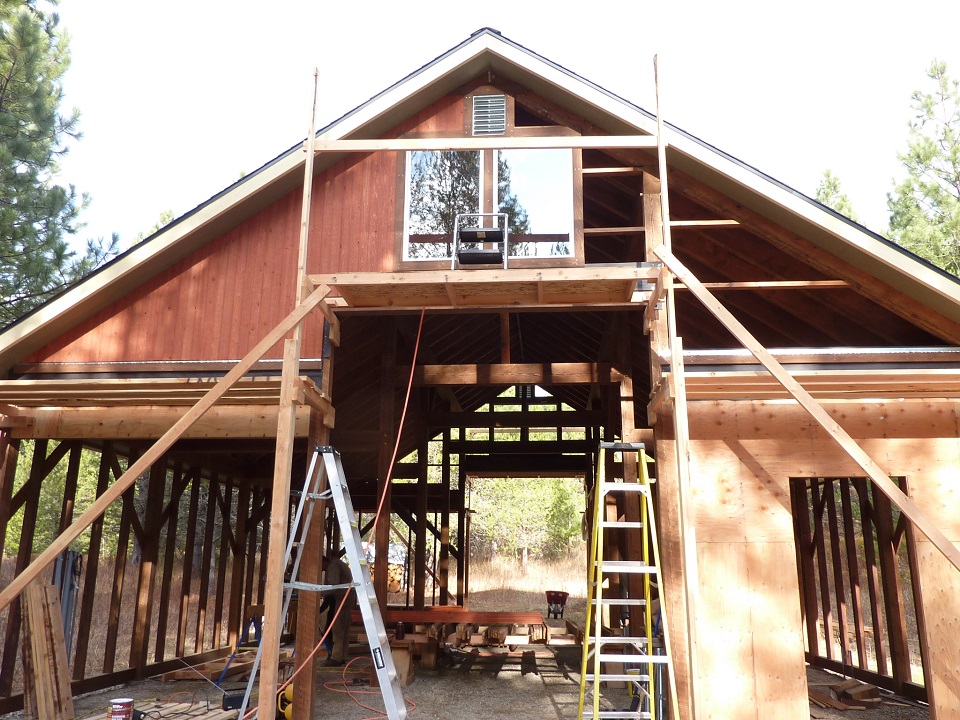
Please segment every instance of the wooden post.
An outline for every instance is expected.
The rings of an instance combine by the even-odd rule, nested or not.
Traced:
[[[44,477],[44,463],[48,444],[47,440],[35,440],[30,476],[27,483],[17,494],[24,493],[24,512],[21,528],[21,535],[15,569],[16,576],[22,575],[28,567],[33,543],[39,504],[40,486]],[[19,645],[22,620],[22,602],[16,602],[10,607],[7,617],[6,633],[0,670],[0,695],[10,695],[18,646]],[[12,513],[17,510],[11,503]]]
[[[429,435],[424,424],[420,423],[417,428],[418,438],[418,476],[416,506],[416,522],[414,548],[415,558],[414,609],[425,609],[425,588],[427,572],[426,554],[427,534],[428,490],[428,445]],[[428,391],[428,388],[422,388],[418,396],[421,400]],[[418,416],[423,417],[425,408],[421,407]]]
[[[298,321],[293,327],[293,337],[284,342],[282,379],[270,520],[270,543],[267,563],[261,669],[261,688],[258,704],[258,717],[269,718],[275,711],[275,690],[278,686],[279,646],[283,620],[281,616],[282,606],[284,563],[289,515],[288,508],[295,432],[296,408],[294,401],[295,384],[299,374],[299,361],[302,339],[302,324]],[[309,229],[312,199],[314,152],[316,140],[315,124],[318,72],[315,68],[313,96],[308,134],[306,138],[301,220],[296,277],[295,311],[306,303],[308,289],[306,280],[309,244]],[[313,710],[312,705],[307,711],[309,717]]]
[[[149,478],[143,540],[141,552],[136,605],[131,643],[130,664],[136,671],[139,680],[145,677],[150,632],[149,628],[153,613],[154,588],[159,549],[160,513],[148,510],[161,507],[166,488],[167,464],[165,456],[152,465]]]
[[[213,473],[208,481],[206,504],[206,514],[203,534],[201,563],[199,575],[197,621],[195,639],[195,652],[204,652],[205,642],[209,596],[210,573],[212,558],[213,534],[215,523],[216,502],[214,497],[216,485],[219,481],[217,473]]]
[[[246,481],[241,481],[238,490],[235,533],[231,546],[233,555],[230,582],[230,595],[228,615],[228,644],[235,646],[238,642],[243,630],[242,624],[247,620],[244,616],[244,586],[246,562],[245,552],[247,544],[248,520],[250,511],[251,485]]]
[[[193,563],[201,482],[198,470],[191,477],[191,490],[185,544],[186,550],[184,558],[180,594],[180,607],[176,647],[176,653],[179,658],[185,655],[186,634],[193,575]]]
[[[879,550],[885,612],[890,642],[890,653],[893,677],[896,688],[901,689],[905,683],[912,681],[904,605],[903,590],[900,578],[900,568],[894,534],[891,500],[880,493],[874,493],[874,507],[877,518],[877,536]]]
[[[91,630],[91,623],[93,615],[93,607],[96,596],[96,585],[99,568],[103,529],[103,520],[102,516],[91,525],[91,529],[79,618],[76,626],[78,630],[74,666],[73,680],[82,680],[86,675],[87,654]],[[114,456],[113,445],[109,440],[102,445],[97,485],[96,496],[100,497],[107,489],[110,475],[111,462]]]
[[[375,575],[373,579],[374,588],[382,614],[386,615],[387,587],[387,563],[390,532],[390,518],[392,510],[391,479],[388,475],[395,442],[395,404],[393,379],[395,374],[397,337],[395,320],[391,317],[383,320],[383,347],[381,357],[380,398],[380,441],[378,467],[377,495],[382,509],[374,530],[375,536]]]
[[[446,447],[450,437],[450,430],[445,428],[442,435],[441,460],[441,542],[439,566],[440,605],[447,605],[449,596],[450,530],[451,498],[450,458]]]
[[[275,713],[276,701],[275,695],[278,684],[280,639],[283,621],[281,616],[286,543],[288,534],[290,481],[295,433],[295,412],[294,395],[299,363],[299,343],[295,338],[284,341],[284,355],[280,406],[270,518],[270,532],[271,540],[267,560],[264,619],[263,625],[261,677],[258,705],[258,716],[264,718],[271,717]]]
[[[306,660],[320,639],[319,610],[321,599],[317,593],[301,592],[298,597],[295,657],[300,668],[294,692],[293,715],[294,720],[310,720],[313,716],[312,709],[315,703],[317,670],[318,664],[316,656]],[[299,581],[320,584],[323,553],[327,502],[318,500],[314,502],[311,520],[306,536],[302,538],[301,551],[302,555],[299,571]],[[329,444],[330,429],[324,425],[322,416],[315,410],[311,410],[305,472],[307,471],[316,446]],[[328,480],[319,460],[316,470],[316,484],[312,487],[313,492],[325,492],[328,487]],[[325,381],[333,367],[325,358],[323,372]]]
[[[157,610],[154,661],[159,662],[164,660],[166,644],[166,633],[172,594],[172,578],[176,545],[180,498],[186,485],[185,475],[181,463],[177,462],[174,466],[172,478],[170,499],[164,512],[167,517],[167,524],[160,591],[159,604]]]

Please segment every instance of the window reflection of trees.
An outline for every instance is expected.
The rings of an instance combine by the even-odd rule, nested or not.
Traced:
[[[572,214],[572,192],[561,189],[554,203],[560,210],[560,218],[545,220],[551,227],[551,234],[535,230],[527,207],[515,191],[512,182],[515,171],[511,164],[510,151],[489,152],[487,157],[496,156],[496,164],[493,187],[484,187],[483,153],[475,151],[414,151],[409,154],[409,165],[405,252],[406,259],[428,259],[450,257],[452,250],[452,235],[457,214],[480,212],[484,205],[509,215],[510,255],[519,257],[570,256],[571,249],[569,225]],[[523,178],[526,185],[537,182],[548,195],[553,187],[571,188],[570,173],[559,173],[568,177],[558,179],[556,156],[547,165],[551,170],[538,169],[528,154],[524,167],[537,176]],[[572,172],[568,152],[565,167]],[[545,223],[541,210],[540,224]],[[540,158],[550,160],[541,153]],[[557,226],[564,231],[555,232]]]

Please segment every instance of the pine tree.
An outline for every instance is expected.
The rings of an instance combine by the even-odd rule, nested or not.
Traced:
[[[98,266],[117,251],[117,235],[108,242],[88,241],[86,251],[81,254],[70,248],[69,240],[81,227],[77,217],[89,199],[71,186],[57,184],[58,160],[67,152],[67,142],[80,138],[78,110],[61,113],[63,90],[62,79],[70,60],[67,34],[58,28],[59,16],[38,8],[37,3],[0,0],[0,325],[8,324]]]
[[[854,221],[859,223],[859,218],[853,209],[852,204],[846,194],[842,192],[839,178],[828,168],[825,172],[816,192],[815,199],[819,202],[839,212]]]
[[[945,63],[934,60],[927,75],[935,84],[933,92],[914,91],[911,104],[917,115],[910,124],[909,150],[897,156],[907,171],[907,176],[888,197],[888,206],[891,212],[890,235],[899,243],[922,257],[954,274],[960,274],[960,82],[949,77]]]

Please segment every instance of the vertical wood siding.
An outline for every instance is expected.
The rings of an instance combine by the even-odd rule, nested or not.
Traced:
[[[138,287],[27,359],[36,362],[86,362],[239,359],[293,308],[302,192],[298,189],[283,197]],[[393,271],[395,264],[399,153],[385,152],[344,158],[315,177],[308,262],[310,272]],[[448,131],[459,132],[463,123],[463,101],[459,95],[446,97],[417,114],[390,134]],[[320,321],[312,317],[305,325],[304,357],[320,356],[322,335]],[[279,344],[266,357],[281,357]]]

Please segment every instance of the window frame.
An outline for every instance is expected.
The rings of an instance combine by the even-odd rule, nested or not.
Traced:
[[[510,268],[539,268],[584,266],[582,187],[582,151],[574,147],[571,151],[572,192],[570,200],[572,211],[572,254],[563,256],[534,257],[510,256]],[[463,96],[463,126],[460,132],[413,132],[400,135],[405,138],[472,137],[472,108],[474,96],[492,94],[507,95],[507,130],[502,137],[567,137],[579,135],[573,129],[562,126],[515,126],[515,100],[510,94],[490,86],[483,86]],[[397,193],[395,235],[395,271],[450,269],[450,257],[425,260],[421,259],[405,259],[410,173],[410,152],[399,153],[397,165]],[[481,179],[481,188],[490,188],[493,178],[491,158],[495,158],[496,150],[479,151],[487,156],[481,158],[481,167],[486,176]],[[481,191],[481,205],[478,212],[492,212],[493,193]],[[499,148],[506,151],[512,148]],[[488,138],[497,136],[483,135]]]

